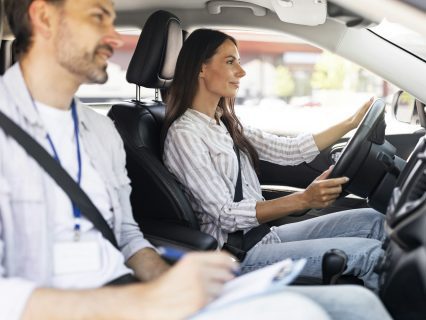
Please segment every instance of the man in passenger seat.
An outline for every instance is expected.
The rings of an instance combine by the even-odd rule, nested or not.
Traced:
[[[114,232],[120,249],[116,249],[72,204],[68,197],[20,145],[0,131],[0,319],[181,319],[189,317],[219,295],[224,283],[234,277],[234,272],[238,267],[230,256],[221,252],[188,254],[172,268],[160,258],[156,250],[143,236],[133,218],[129,200],[130,188],[125,168],[125,156],[122,142],[110,120],[81,105],[74,95],[82,83],[105,83],[107,60],[122,42],[113,25],[115,15],[112,0],[7,0],[6,5],[9,22],[16,38],[18,61],[0,80],[0,110],[9,117],[41,144],[80,185],[101,213]],[[355,292],[346,304],[343,299],[329,312],[334,318],[345,317],[347,312],[353,313],[353,303],[358,304],[369,319],[387,319],[387,313],[371,294],[360,288],[343,287],[329,295],[319,292],[333,306],[336,300]],[[309,299],[298,293],[279,293],[283,300],[276,307],[277,315],[282,315],[283,307],[288,317],[324,319],[329,318],[323,309]]]

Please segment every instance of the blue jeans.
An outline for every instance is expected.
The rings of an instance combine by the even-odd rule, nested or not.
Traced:
[[[384,215],[374,210],[366,208],[367,209],[357,209],[338,212],[307,220],[271,228],[271,232],[249,251],[241,266],[242,273],[249,272],[288,258],[296,259],[307,258],[307,263],[302,272],[301,276],[322,278],[322,258],[324,253],[330,249],[336,248],[344,251],[348,257],[348,264],[344,274],[353,275],[360,278],[364,281],[365,286],[375,291],[378,289],[378,275],[374,273],[374,268],[378,259],[383,253],[381,246],[385,237],[384,226]]]

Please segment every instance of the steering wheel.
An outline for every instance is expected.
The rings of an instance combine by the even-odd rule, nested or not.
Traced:
[[[332,171],[329,176],[329,178],[334,178],[344,176],[352,179],[357,172],[361,167],[365,161],[368,154],[373,143],[381,145],[385,142],[385,129],[386,125],[384,120],[385,102],[381,99],[376,99],[371,105],[358,127],[354,135],[350,139],[342,151]],[[343,188],[344,190],[346,185],[345,184]]]

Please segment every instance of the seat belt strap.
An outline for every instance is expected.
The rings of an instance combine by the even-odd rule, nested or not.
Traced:
[[[263,238],[266,234],[270,232],[269,226],[265,224],[262,224],[248,231],[245,235],[241,229],[232,233],[228,234],[227,242],[223,246],[223,248],[235,256],[239,261],[243,261],[245,257],[248,250],[249,250]],[[242,178],[241,173],[241,167],[240,152],[237,146],[234,143],[234,150],[237,156],[238,162],[238,175],[236,184],[235,189],[234,198],[233,202],[240,202],[243,198]]]
[[[2,128],[6,135],[14,139],[44,170],[58,185],[68,196],[75,205],[80,209],[83,214],[102,234],[104,238],[108,240],[119,250],[117,241],[113,232],[102,215],[87,195],[67,172],[54,159],[38,142],[6,115],[0,111],[0,128]]]

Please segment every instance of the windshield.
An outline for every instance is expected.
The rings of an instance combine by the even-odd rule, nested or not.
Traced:
[[[422,35],[411,30],[401,25],[389,21],[384,19],[380,24],[368,29],[370,30],[379,36],[396,45],[400,47],[421,59],[426,61],[426,36]]]

